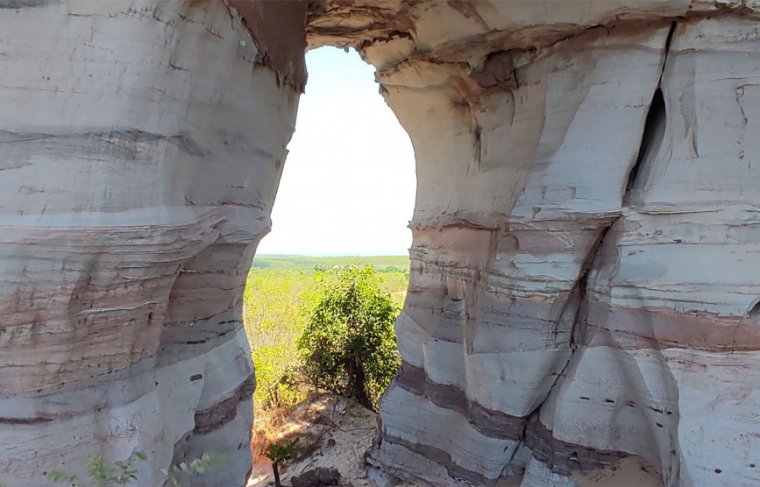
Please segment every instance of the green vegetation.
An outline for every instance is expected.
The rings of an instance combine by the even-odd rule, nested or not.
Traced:
[[[164,469],[162,472],[168,479],[172,486],[179,487],[189,485],[191,479],[200,477],[209,471],[213,468],[219,467],[219,463],[223,460],[224,456],[222,454],[204,453],[199,457],[194,459],[189,462],[182,462],[172,466],[169,470]]]
[[[293,440],[287,440],[280,443],[274,443],[268,446],[264,453],[267,458],[271,460],[274,478],[276,487],[281,487],[279,472],[279,465],[292,459],[296,456],[297,451],[296,449],[297,439]]]
[[[48,473],[48,479],[54,483],[64,483],[72,487],[92,486],[97,487],[110,487],[130,484],[137,479],[137,462],[147,460],[147,455],[140,451],[135,450],[125,461],[116,461],[113,465],[109,465],[100,454],[92,455],[88,464],[88,472],[89,482],[83,482],[76,476],[60,470],[54,470]],[[188,479],[200,477],[207,472],[223,458],[221,454],[205,453],[188,463],[183,462],[161,471],[167,477],[171,484],[176,487],[187,485]]]
[[[304,391],[297,387],[297,374],[298,362],[296,343],[304,328],[311,299],[309,290],[313,282],[313,270],[252,269],[249,274],[244,295],[244,318],[245,328],[251,345],[256,372],[257,385],[254,397],[256,410],[271,409],[295,404],[305,398]]]
[[[55,483],[63,482],[74,487],[78,487],[86,485],[92,485],[98,487],[108,487],[122,485],[127,485],[137,478],[137,472],[136,463],[146,459],[147,457],[143,452],[135,451],[124,461],[118,461],[109,466],[101,455],[96,455],[92,456],[88,464],[88,473],[90,481],[88,484],[82,483],[78,477],[59,470],[52,471],[48,474],[48,478]]]
[[[394,304],[399,307],[403,304],[407,287],[409,262],[408,257],[321,257],[257,256],[249,273],[244,296],[244,324],[251,344],[257,379],[257,386],[254,398],[256,412],[255,445],[266,445],[280,439],[280,427],[291,407],[305,399],[313,390],[305,381],[301,373],[303,361],[297,345],[305,329],[312,311],[319,301],[318,283],[324,274],[335,266],[356,265],[372,265],[375,269],[375,276],[383,291],[389,293]]]
[[[372,267],[345,266],[319,274],[317,301],[298,344],[302,354],[304,371],[310,382],[319,388],[334,393],[349,396],[368,408],[376,409],[376,401],[392,379],[400,364],[400,357],[396,346],[393,325],[399,309],[393,302],[389,293],[383,291]]]
[[[306,327],[309,315],[318,302],[317,285],[319,277],[332,266],[365,264],[374,265],[377,279],[383,291],[390,293],[393,301],[399,307],[403,304],[408,280],[409,257],[312,257],[256,256],[248,277],[244,297],[244,318],[245,328],[251,344],[256,371],[257,385],[254,400],[257,411],[291,406],[305,399],[307,392],[301,383],[298,373],[301,363],[297,343]]]

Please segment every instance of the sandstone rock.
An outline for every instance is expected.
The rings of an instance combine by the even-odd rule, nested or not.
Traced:
[[[314,487],[347,486],[351,484],[341,484],[341,476],[339,471],[335,468],[318,467],[307,471],[302,474],[295,476],[291,478],[291,485],[294,487]]]
[[[145,0],[73,1],[0,1],[0,171],[3,191],[0,197],[0,310],[0,482],[6,487],[40,487],[48,484],[46,473],[56,468],[86,478],[87,461],[97,453],[112,462],[125,459],[134,449],[145,452],[149,460],[138,463],[139,486],[158,486],[165,480],[161,470],[206,452],[224,454],[225,461],[206,476],[207,485],[243,485],[250,466],[251,393],[255,384],[248,343],[241,324],[240,299],[255,245],[270,227],[269,215],[294,122],[299,89],[279,82],[277,73],[259,63],[257,46],[239,16],[219,2],[157,2]]]
[[[414,142],[418,184],[409,295],[396,329],[405,367],[381,403],[382,433],[368,459],[377,468],[420,485],[453,485],[460,478],[484,486],[523,476],[524,486],[575,485],[578,478],[632,457],[641,458],[669,486],[740,486],[760,483],[758,425],[760,285],[758,262],[760,147],[753,130],[760,114],[760,32],[755,1],[516,1],[370,0],[299,3],[126,0],[0,0],[0,225],[0,310],[0,482],[9,487],[40,485],[53,467],[80,473],[94,452],[118,461],[135,448],[150,454],[140,471],[140,486],[162,483],[161,468],[206,451],[224,451],[230,464],[206,480],[207,485],[241,485],[249,467],[250,393],[255,383],[239,316],[241,291],[256,244],[266,232],[303,81],[302,48],[329,44],[356,47],[377,69],[382,93]]]
[[[746,126],[758,113],[745,118],[747,92],[760,75],[755,56],[759,34],[755,14],[748,8],[714,10],[703,4],[597,4],[600,10],[573,10],[574,1],[549,13],[537,4],[478,3],[463,7],[471,23],[454,27],[453,3],[410,7],[418,30],[393,35],[396,40],[361,44],[362,53],[378,66],[382,92],[413,140],[417,158],[418,192],[413,226],[412,273],[406,306],[396,326],[405,366],[381,404],[382,438],[369,457],[373,465],[419,484],[448,485],[454,477],[484,486],[524,474],[523,485],[581,485],[573,474],[594,471],[626,457],[638,457],[660,474],[664,485],[751,485],[760,481],[751,452],[759,446],[741,431],[757,429],[754,360],[760,283],[741,262],[757,262],[756,246],[744,238],[757,223],[757,192],[748,188],[759,180],[747,158]],[[497,26],[498,10],[515,24]],[[446,36],[436,38],[421,26],[433,26]]]

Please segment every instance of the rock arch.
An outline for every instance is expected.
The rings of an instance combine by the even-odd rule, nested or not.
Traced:
[[[750,135],[759,110],[760,26],[747,2],[465,2],[449,0],[327,2],[0,0],[0,216],[0,310],[0,482],[9,487],[36,485],[50,468],[74,468],[96,451],[119,458],[138,448],[151,454],[140,479],[156,486],[170,461],[214,449],[228,452],[229,467],[209,485],[240,485],[249,467],[250,392],[255,382],[240,321],[240,292],[257,243],[269,228],[269,217],[305,78],[303,49],[327,44],[356,47],[377,69],[382,94],[412,138],[417,158],[418,188],[409,298],[396,326],[405,367],[381,403],[382,435],[368,459],[379,471],[426,485],[451,485],[457,478],[484,486],[521,473],[524,485],[574,485],[572,474],[593,471],[627,456],[639,456],[658,472],[666,486],[750,485],[757,482],[758,327],[752,310],[758,297],[758,142]]]

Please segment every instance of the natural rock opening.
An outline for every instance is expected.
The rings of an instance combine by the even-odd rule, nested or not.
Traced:
[[[571,475],[638,455],[670,485],[740,485],[760,482],[753,455],[760,447],[753,435],[760,339],[746,310],[756,298],[758,141],[748,136],[760,113],[757,11],[746,3],[546,2],[221,2],[122,0],[110,2],[0,1],[0,102],[6,115],[0,121],[1,174],[0,299],[4,315],[0,340],[0,448],[0,481],[8,487],[39,485],[42,472],[85,465],[93,451],[120,460],[135,448],[151,453],[140,473],[144,485],[160,484],[176,450],[237,452],[223,476],[208,485],[241,483],[251,463],[245,452],[250,415],[242,398],[232,421],[214,421],[212,411],[227,411],[250,379],[249,350],[241,333],[239,294],[255,246],[266,231],[303,80],[302,48],[323,45],[355,46],[377,69],[383,94],[414,142],[418,179],[409,299],[397,325],[404,370],[381,404],[382,440],[368,458],[379,470],[425,485],[452,485],[454,476],[489,485],[523,474],[523,485],[571,485]],[[199,321],[218,343],[183,343],[180,331]],[[194,433],[199,412],[219,428]],[[574,339],[578,308],[585,333]]]
[[[413,211],[415,187],[414,154],[408,137],[380,94],[373,67],[362,60],[356,51],[325,46],[309,50],[306,54],[309,81],[304,94],[300,97],[295,133],[288,146],[288,162],[284,168],[272,214],[273,228],[257,249],[257,255],[268,254],[325,256],[330,255],[405,255],[411,243],[411,235],[407,227]]]

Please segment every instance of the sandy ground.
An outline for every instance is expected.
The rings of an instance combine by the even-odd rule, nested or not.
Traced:
[[[364,453],[371,445],[375,435],[377,426],[376,414],[345,398],[330,396],[322,396],[299,407],[283,432],[288,438],[299,437],[299,448],[303,453],[303,457],[280,470],[284,486],[290,485],[289,478],[317,467],[334,467],[339,470],[344,480],[352,483],[354,487],[376,487],[375,483],[368,479],[364,465]],[[574,477],[577,487],[659,487],[663,485],[656,471],[637,457],[628,457],[615,464],[590,474]],[[270,462],[262,457],[255,464],[247,487],[274,486]],[[520,478],[499,482],[499,487],[520,487]],[[401,484],[396,487],[415,487],[411,484]]]

